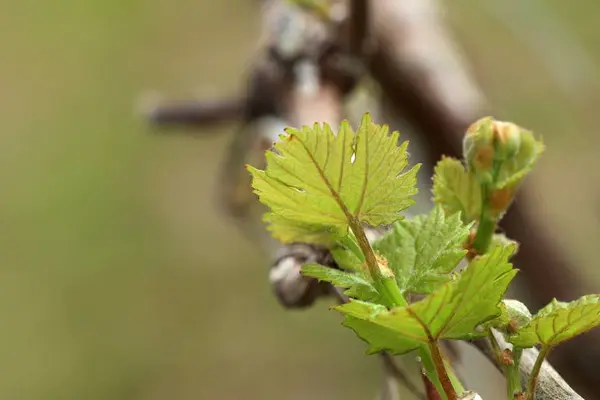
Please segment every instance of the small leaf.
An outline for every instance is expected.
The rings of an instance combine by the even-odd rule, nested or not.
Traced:
[[[509,122],[498,121],[490,117],[484,117],[472,124],[467,131],[463,143],[463,149],[469,169],[481,184],[492,184],[495,189],[509,188],[516,189],[533,166],[544,150],[543,142],[535,138],[532,132]]]
[[[410,220],[405,220],[397,222],[391,231],[373,244],[375,250],[379,252],[388,260],[388,264],[394,273],[399,287],[402,292],[428,294],[450,279],[449,274],[459,263],[467,253],[463,246],[469,234],[470,226],[463,224],[458,213],[448,217],[445,216],[442,207],[438,205],[427,215],[418,216]]]
[[[343,323],[343,326],[350,328],[364,341],[370,345],[366,352],[369,355],[384,351],[388,352],[395,355],[399,355],[407,353],[419,347],[420,343],[416,341],[412,341],[399,335],[393,330],[381,326],[373,323],[367,320],[346,316]]]
[[[362,265],[363,263],[353,252],[346,248],[341,246],[334,246],[330,251],[331,255],[333,256],[334,260],[339,267],[344,270],[361,271],[363,270]]]
[[[487,327],[493,327],[499,329],[503,332],[511,334],[515,333],[520,328],[530,322],[532,318],[531,314],[527,307],[522,303],[516,300],[510,299],[504,299],[499,305],[501,311],[501,315],[488,323],[483,325]]]
[[[533,166],[543,152],[545,147],[542,141],[535,138],[532,132],[518,127],[520,143],[519,149],[514,156],[504,161],[500,169],[498,178],[496,188],[502,188],[507,187],[516,188],[522,182],[524,178],[531,170]]]
[[[515,250],[513,254],[514,257],[518,252],[519,248],[519,243],[511,239],[507,238],[504,234],[499,233],[492,235],[492,238],[491,247],[502,246],[500,247],[514,246]]]
[[[264,171],[248,166],[253,178],[253,186],[261,202],[272,210],[267,218],[273,236],[283,242],[303,241],[312,243],[329,244],[346,235],[351,220],[363,222],[373,226],[386,225],[401,219],[400,212],[414,203],[412,196],[417,193],[416,180],[417,166],[403,173],[407,163],[407,142],[398,147],[399,132],[389,134],[389,128],[372,123],[370,116],[366,113],[357,134],[353,132],[347,121],[342,122],[337,137],[327,124],[286,130],[287,135],[281,135],[281,140],[275,143],[274,150],[266,152],[267,166]]]
[[[510,299],[504,299],[503,303],[506,309],[508,318],[510,321],[514,321],[517,327],[524,326],[532,320],[532,316],[528,308],[521,302],[516,300]]]
[[[429,342],[440,339],[465,339],[480,336],[479,325],[500,315],[499,304],[510,282],[517,272],[508,261],[515,248],[510,247],[504,248],[496,247],[486,254],[473,260],[461,273],[458,279],[447,283],[424,299],[405,307],[399,307],[388,311],[385,307],[356,300],[334,308],[343,314],[367,321],[392,330],[411,342]],[[356,332],[360,337],[367,338],[367,334],[363,332]]]
[[[549,304],[538,312],[529,323],[524,326],[514,335],[507,339],[516,346],[525,348],[540,344],[551,347],[555,346],[578,335],[586,332],[600,324],[600,295],[586,295],[575,301],[568,303],[560,302],[555,299]]]
[[[322,281],[328,282],[335,286],[347,289],[344,293],[348,296],[356,299],[376,301],[379,297],[379,294],[365,274],[360,272],[351,273],[328,267],[316,264],[302,265],[301,272],[304,276],[312,277]]]
[[[444,157],[438,163],[435,168],[433,180],[433,186],[434,202],[441,205],[444,209],[447,215],[451,215],[460,212],[464,223],[469,223],[478,219],[481,213],[481,188],[474,175],[466,170],[463,164],[458,160],[452,158]]]
[[[403,354],[420,347],[420,341],[411,340],[399,335],[393,330],[368,321],[381,313],[387,312],[387,307],[380,305],[356,300],[344,305],[349,311],[351,309],[354,316],[346,315],[343,325],[350,328],[364,341],[370,345],[366,354],[372,354],[382,351],[388,351],[394,354]]]

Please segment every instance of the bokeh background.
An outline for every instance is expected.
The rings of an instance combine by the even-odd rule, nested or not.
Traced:
[[[256,46],[259,24],[257,2],[246,0],[157,0],[135,1],[99,0],[38,2],[25,0],[3,2],[0,13],[0,316],[0,398],[18,400],[87,399],[135,400],[240,399],[363,399],[375,397],[380,375],[378,359],[362,355],[365,347],[350,331],[340,329],[338,316],[323,306],[304,311],[284,311],[277,303],[267,282],[267,259],[215,210],[214,194],[217,172],[235,125],[222,125],[198,137],[153,134],[134,108],[141,95],[153,90],[174,98],[237,94]],[[592,0],[531,2],[478,0],[445,1],[446,16],[498,118],[512,120],[543,134],[548,149],[529,183],[535,187],[540,212],[578,267],[577,273],[598,292],[597,239],[600,235],[600,187],[598,119],[600,58],[600,3]],[[561,29],[552,23],[558,15]]]

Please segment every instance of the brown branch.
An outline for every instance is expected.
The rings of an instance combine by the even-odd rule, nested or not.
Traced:
[[[363,53],[365,40],[366,40],[368,32],[369,10],[369,4],[368,0],[350,0],[349,33],[349,47],[350,53],[359,56]]]
[[[195,126],[216,123],[238,119],[242,113],[244,103],[244,99],[240,98],[227,98],[229,99],[185,101],[153,104],[146,107],[142,112],[145,118],[153,124],[158,126],[169,125]]]

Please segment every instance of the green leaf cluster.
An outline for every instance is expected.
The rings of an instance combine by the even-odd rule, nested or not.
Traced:
[[[468,339],[485,334],[477,328],[482,324],[500,315],[499,304],[507,289],[510,282],[517,272],[508,261],[514,249],[510,247],[503,248],[497,247],[489,253],[474,260],[453,280],[443,285],[422,300],[403,307],[388,309],[379,305],[357,300],[334,308],[347,316],[344,324],[354,329],[358,336],[368,341],[371,345],[369,352],[386,350],[396,353],[404,353],[414,349],[423,343],[433,342],[442,339]],[[396,340],[388,341],[390,337],[403,338],[400,342]],[[356,319],[363,321],[357,324]]]
[[[395,223],[391,231],[373,244],[374,249],[387,259],[389,268],[393,271],[400,290],[404,293],[414,293],[425,294],[430,293],[436,288],[450,279],[450,273],[464,257],[467,251],[463,247],[469,233],[470,226],[462,223],[459,213],[446,217],[441,206],[437,206],[427,215],[420,215],[408,220],[403,220]]]
[[[401,354],[418,349],[429,377],[439,392],[454,400],[463,390],[437,348],[438,340],[463,340],[489,335],[490,328],[499,328],[514,346],[515,365],[506,367],[509,397],[522,390],[517,366],[522,349],[541,344],[542,350],[528,386],[528,396],[532,399],[541,362],[551,348],[600,324],[600,295],[589,295],[570,303],[554,301],[533,316],[521,302],[502,299],[517,271],[509,261],[519,244],[496,232],[498,222],[510,204],[523,180],[543,151],[544,146],[532,133],[513,124],[486,117],[471,125],[463,141],[465,162],[445,157],[436,165],[433,180],[433,199],[436,205],[429,214],[402,219],[402,212],[415,202],[417,166],[408,169],[407,141],[399,145],[399,133],[374,123],[366,113],[357,132],[344,120],[337,134],[326,124],[287,130],[266,154],[267,165],[264,171],[248,166],[253,179],[252,185],[259,200],[271,210],[264,217],[273,236],[284,243],[303,242],[328,246],[340,269],[311,264],[303,266],[302,274],[344,289],[350,301],[334,308],[345,316],[343,324],[368,344],[368,354],[384,351]],[[390,228],[383,237],[370,244],[365,231],[366,226]],[[411,303],[413,295],[422,295],[420,300]],[[464,259],[468,266],[457,272]]]

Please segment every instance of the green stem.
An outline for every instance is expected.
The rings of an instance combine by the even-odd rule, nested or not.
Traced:
[[[421,362],[426,372],[426,375],[433,384],[440,395],[444,397],[445,400],[447,400],[444,389],[437,374],[437,370],[430,350],[427,345],[422,345],[418,351]],[[444,359],[444,365],[447,373],[456,393],[464,393],[465,389],[455,372],[451,364]]]
[[[376,287],[386,301],[388,307],[406,306],[408,303],[401,293],[393,276],[384,275],[378,263],[374,252],[371,246],[360,222],[356,218],[351,218],[349,225],[357,240],[359,247],[364,255],[366,264],[370,275]]]
[[[535,391],[540,371],[542,366],[545,359],[551,351],[551,347],[544,345],[543,344],[532,370],[528,383],[527,392],[527,400],[534,400],[535,396]]]
[[[488,335],[488,340],[489,340],[497,362],[500,364],[501,362],[501,355],[502,351],[499,346],[499,345],[494,336],[491,329],[488,329],[487,333]]]
[[[473,247],[477,254],[485,254],[490,246],[492,239],[494,233],[496,228],[496,220],[490,216],[487,210],[487,201],[483,201],[482,207],[482,211],[480,219],[478,224],[477,231],[473,244]]]
[[[358,245],[356,237],[352,231],[350,230],[348,234],[341,239],[340,242],[343,245],[355,255],[361,262],[365,261],[363,253]]]
[[[505,371],[505,375],[507,380],[508,394],[508,399],[513,400],[516,393],[521,393],[522,391],[519,366],[520,366],[520,360],[522,353],[523,349],[514,347],[513,350],[513,364],[506,367]]]
[[[492,182],[488,184],[481,184],[481,212],[478,224],[476,235],[473,243],[473,247],[477,254],[485,254],[490,246],[497,223],[497,219],[490,214],[489,197],[499,178],[500,171],[503,160],[494,160],[492,170]]]
[[[502,368],[506,379],[507,389],[507,395],[509,400],[514,400],[515,393],[522,392],[519,367],[520,363],[520,358],[522,353],[522,349],[514,347],[512,351],[512,359],[513,363],[508,365],[503,361],[502,350],[494,336],[492,330],[488,328],[488,340],[489,340],[497,362]]]
[[[425,374],[435,387],[436,391],[445,399],[443,400],[448,400],[446,396],[443,388],[436,372],[436,368],[431,353],[429,349],[426,345],[422,345],[418,350],[422,365],[425,370]]]
[[[382,276],[382,287],[384,287],[386,292],[390,299],[393,306],[404,306],[408,305],[407,301],[402,294],[394,277],[390,277]]]
[[[445,367],[448,374],[450,380],[456,392],[461,394],[465,392],[465,389],[462,383],[456,374],[452,366],[449,362],[445,361]]]
[[[439,379],[444,392],[448,400],[457,400],[457,394],[455,389],[449,377],[445,367],[445,364],[440,352],[437,341],[431,339],[428,343],[429,350],[430,350],[432,359],[435,366],[436,372]]]
[[[358,246],[364,255],[365,261],[373,282],[384,298],[389,307],[407,306],[408,303],[399,289],[394,276],[383,273],[378,263],[373,250],[359,221],[355,219],[350,219],[350,227],[356,238]],[[423,363],[429,374],[430,378],[440,393],[445,393],[448,400],[453,400],[457,399],[455,387],[462,392],[463,390],[462,386],[451,367],[447,369],[436,342],[432,338],[432,343],[429,343],[429,348],[423,345],[420,350]],[[437,377],[431,375],[435,371]]]

